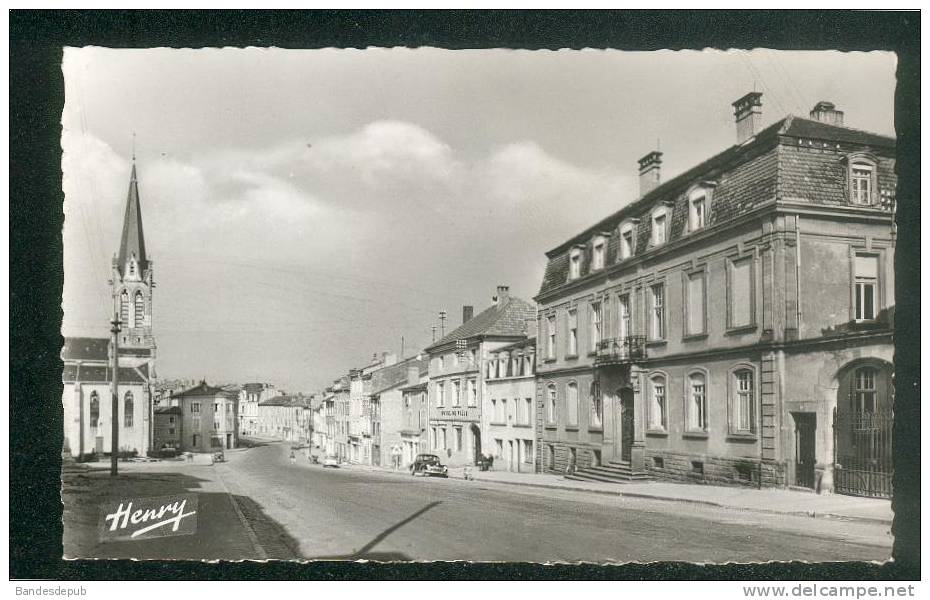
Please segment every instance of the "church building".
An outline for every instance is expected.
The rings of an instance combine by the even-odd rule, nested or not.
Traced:
[[[155,376],[156,346],[152,332],[153,265],[146,252],[143,231],[136,167],[133,162],[119,250],[112,263],[111,288],[114,315],[118,316],[121,327],[118,340],[118,396],[119,448],[121,453],[145,456],[152,445],[152,381]],[[63,374],[64,448],[77,458],[109,454],[111,449],[112,405],[111,385],[112,377],[111,355],[113,350],[110,338],[66,338],[61,355],[64,365]]]

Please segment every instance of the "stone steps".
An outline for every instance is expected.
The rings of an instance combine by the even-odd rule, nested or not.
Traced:
[[[565,475],[565,479],[584,481],[590,481],[614,483],[626,483],[636,481],[641,481],[649,479],[648,473],[634,471],[630,463],[617,461],[618,462],[609,462],[599,466],[593,466],[586,469],[581,469],[570,475]]]

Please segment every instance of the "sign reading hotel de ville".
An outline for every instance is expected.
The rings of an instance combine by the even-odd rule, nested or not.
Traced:
[[[197,526],[197,496],[193,494],[179,494],[177,495],[142,498],[130,498],[111,501],[101,507],[99,530],[101,541],[119,541],[138,540],[161,537],[188,535],[195,533]]]

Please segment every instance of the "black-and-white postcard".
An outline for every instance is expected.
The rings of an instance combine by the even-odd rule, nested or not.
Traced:
[[[62,54],[61,164],[63,201],[60,383],[61,437],[62,557],[69,560],[442,562],[624,565],[632,563],[886,562],[893,556],[894,483],[897,208],[920,198],[902,193],[896,125],[896,53],[754,48],[671,50],[396,47],[124,47],[65,44]]]

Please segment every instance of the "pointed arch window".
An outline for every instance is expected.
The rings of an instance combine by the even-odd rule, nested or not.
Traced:
[[[126,325],[129,321],[129,303],[130,305],[129,295],[126,290],[122,290],[120,296],[119,309],[120,321]]]
[[[100,404],[98,392],[92,391],[90,397],[90,428],[97,428],[99,423],[100,411]]]
[[[133,420],[134,406],[133,395],[131,391],[127,391],[124,397],[124,427],[129,428],[133,427]]]
[[[135,327],[142,327],[144,322],[144,315],[145,305],[143,293],[140,291],[136,291],[134,298],[134,321]]]

